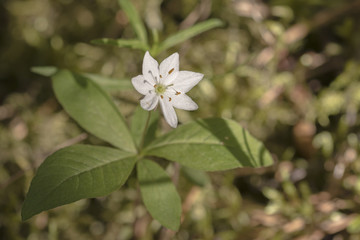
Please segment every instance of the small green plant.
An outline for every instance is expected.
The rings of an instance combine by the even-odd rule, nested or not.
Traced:
[[[143,202],[150,214],[164,226],[173,230],[179,230],[181,214],[181,200],[171,179],[163,168],[156,162],[157,158],[176,162],[186,167],[206,171],[218,171],[244,167],[260,167],[272,165],[272,158],[262,143],[255,139],[234,120],[220,118],[198,119],[179,126],[174,107],[186,110],[195,110],[199,107],[185,94],[203,78],[203,74],[186,71],[179,71],[179,57],[176,53],[165,59],[159,66],[156,60],[151,57],[149,51],[155,56],[161,52],[198,34],[222,24],[220,20],[209,20],[179,32],[159,43],[157,34],[153,35],[153,44],[150,49],[145,28],[130,1],[120,0],[119,3],[127,14],[138,38],[131,40],[118,39],[120,40],[105,39],[95,40],[95,43],[140,49],[145,52],[142,75],[133,78],[132,83],[136,90],[145,96],[140,102],[142,108],[137,108],[132,118],[131,127],[128,126],[123,116],[106,91],[106,88],[113,85],[128,88],[131,84],[123,82],[119,83],[93,74],[77,73],[52,67],[37,67],[32,71],[51,77],[55,95],[68,114],[85,130],[113,146],[111,147],[78,144],[61,149],[45,159],[33,179],[22,209],[23,221],[41,212],[85,198],[104,196],[116,190],[124,184],[135,168]],[[160,136],[155,135],[158,125],[159,115],[150,115],[159,103],[165,119],[174,130]]]

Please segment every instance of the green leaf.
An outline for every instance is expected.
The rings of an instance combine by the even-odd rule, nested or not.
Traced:
[[[210,183],[210,180],[206,172],[199,170],[186,167],[182,166],[181,169],[181,171],[188,180],[197,185],[201,187],[203,187]]]
[[[180,224],[181,212],[181,201],[179,196],[173,183],[167,174],[159,165],[152,161],[148,160],[142,160],[137,163],[137,171],[140,187],[140,189],[143,201],[146,207],[154,219],[158,220],[162,225],[170,229],[175,231],[179,229]]]
[[[136,152],[136,147],[124,120],[121,114],[108,94],[101,89],[97,84],[85,77],[75,73],[66,70],[62,70],[52,77],[53,81],[53,87],[57,98],[61,104],[71,117],[75,119],[85,130],[119,148],[131,152]]]
[[[128,39],[130,40],[124,39],[115,39],[104,38],[100,39],[96,39],[91,41],[91,43],[95,44],[104,45],[110,45],[120,47],[125,47],[135,49],[139,49],[145,51],[149,48],[146,43],[143,42],[137,39]]]
[[[47,158],[38,169],[37,173],[32,182],[22,208],[22,219],[25,220],[42,211],[47,210],[85,198],[97,197],[106,195],[117,189],[124,184],[133,169],[135,162],[135,157],[130,153],[119,150],[113,148],[87,145],[74,145],[69,147],[59,150]]]
[[[147,44],[147,35],[144,24],[139,15],[136,9],[132,3],[128,0],[118,0],[119,4],[124,11],[128,17],[131,24],[136,34],[142,43]]]
[[[134,89],[129,79],[116,79],[103,76],[95,74],[89,73],[80,73],[80,75],[81,75],[92,80],[106,91],[111,92],[122,90],[130,90]]]
[[[34,66],[36,67],[31,67],[31,71],[34,73],[44,76],[49,77],[55,74],[58,70],[56,67],[52,66]]]
[[[137,146],[140,146],[144,130],[148,116],[148,114],[152,114],[151,115],[149,122],[147,131],[145,135],[143,146],[147,146],[153,139],[154,141],[156,131],[157,129],[159,118],[159,111],[152,111],[150,112],[145,110],[140,107],[142,106],[138,106],[135,110],[135,111],[132,118],[131,127],[131,132],[135,142],[136,142]]]
[[[188,167],[206,171],[226,170],[241,167],[259,167],[271,165],[273,162],[271,156],[262,143],[253,137],[236,122],[232,120],[219,118],[212,118],[192,122],[181,126],[176,129],[152,142],[144,151],[145,154],[164,158],[169,160],[178,162]]]
[[[111,92],[121,90],[128,90],[133,89],[133,87],[129,79],[116,79],[90,73],[78,73],[78,74],[83,76],[92,80],[102,87],[103,89],[108,91]],[[54,75],[59,70],[55,67],[53,66],[38,66],[30,68],[32,72],[43,76],[50,77]]]
[[[182,30],[171,36],[166,39],[160,44],[157,52],[161,52],[166,50],[193,37],[216,27],[219,27],[223,25],[222,21],[218,19],[209,19],[209,20],[199,23],[187,29],[183,30]]]

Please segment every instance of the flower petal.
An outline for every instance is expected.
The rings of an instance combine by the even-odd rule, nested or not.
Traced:
[[[142,70],[144,78],[147,81],[152,85],[154,85],[158,83],[159,75],[159,69],[158,62],[150,55],[148,51],[147,51],[144,56]]]
[[[159,97],[154,93],[156,92],[152,92],[152,93],[145,95],[145,97],[144,98],[140,100],[140,104],[143,109],[149,111],[153,110],[157,105],[159,100]]]
[[[169,101],[165,100],[160,100],[160,104],[164,117],[167,122],[171,127],[175,128],[177,127],[178,121],[176,113],[172,105]]]
[[[173,106],[173,107],[189,111],[196,110],[198,109],[198,106],[188,95],[184,94],[178,94],[180,95],[175,95],[171,96],[171,102]]]
[[[173,84],[173,88],[177,91],[184,93],[188,92],[190,90],[197,84],[201,81],[204,75],[203,74],[189,71],[180,71],[177,77],[174,81]]]
[[[162,61],[159,68],[161,78],[163,81],[162,83],[166,85],[170,84],[173,80],[176,77],[179,70],[179,54],[177,53],[175,53],[173,54]]]
[[[146,95],[150,93],[154,88],[150,83],[146,82],[143,75],[139,75],[131,79],[132,84],[137,91],[143,95]]]

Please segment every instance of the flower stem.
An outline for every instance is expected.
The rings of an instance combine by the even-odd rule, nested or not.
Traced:
[[[142,150],[145,139],[146,133],[148,129],[149,121],[150,123],[151,113],[153,111],[149,111],[148,114],[148,115],[145,125],[142,135],[141,141],[139,147],[140,152]]]

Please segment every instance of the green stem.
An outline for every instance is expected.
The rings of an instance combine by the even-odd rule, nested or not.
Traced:
[[[139,151],[141,151],[143,147],[144,142],[146,133],[147,131],[151,116],[151,112],[153,111],[149,111],[148,114],[147,121],[146,119],[145,127],[143,131],[141,140],[139,148]]]
[[[156,57],[158,54],[159,38],[158,30],[156,29],[152,29],[152,36],[153,42],[152,47],[150,53],[151,51],[152,56]]]

